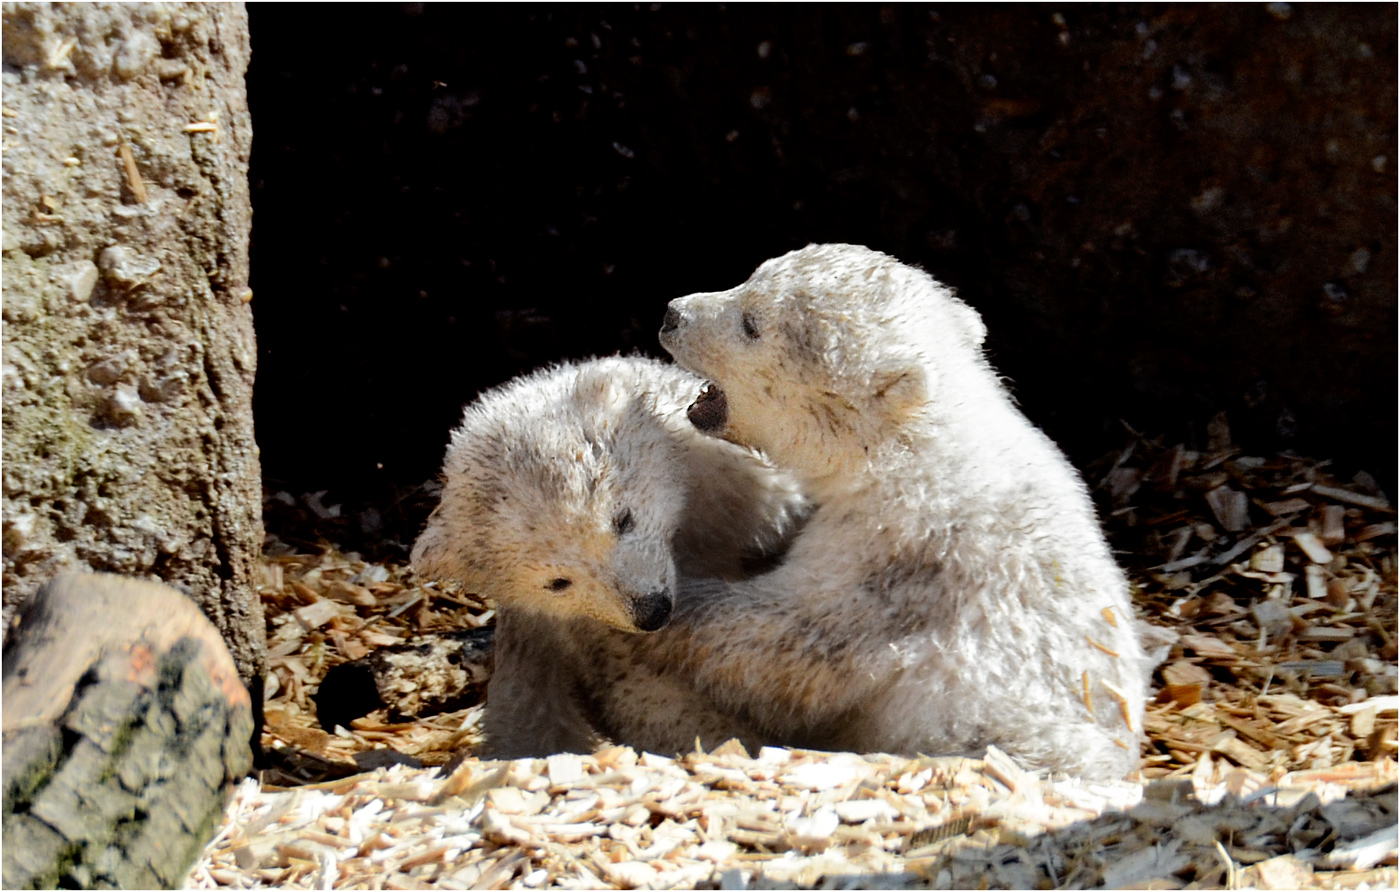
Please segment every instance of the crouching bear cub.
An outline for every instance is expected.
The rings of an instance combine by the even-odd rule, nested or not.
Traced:
[[[863,247],[822,244],[770,260],[734,290],[677,298],[666,313],[660,341],[679,363],[715,383],[689,411],[697,426],[762,452],[794,476],[816,508],[779,567],[749,581],[699,584],[683,598],[665,639],[644,642],[645,660],[687,676],[719,707],[752,723],[761,737],[829,749],[938,754],[977,753],[992,743],[1027,764],[1094,778],[1120,778],[1137,765],[1149,663],[1139,639],[1123,574],[1112,558],[1082,481],[1057,448],[1018,411],[981,352],[985,330],[977,313],[924,273]]]
[[[727,579],[742,577],[746,559],[772,553],[781,547],[806,507],[789,477],[777,472],[754,451],[702,434],[686,419],[686,411],[704,382],[682,369],[650,359],[617,357],[555,367],[505,383],[469,405],[447,448],[442,498],[411,553],[414,569],[429,577],[455,579],[496,600],[498,613],[485,728],[488,748],[504,757],[590,750],[607,738],[664,753],[684,750],[699,738],[710,746],[736,736],[754,740],[746,727],[711,708],[687,681],[637,665],[632,641],[665,626],[672,612],[679,578],[697,576]]]

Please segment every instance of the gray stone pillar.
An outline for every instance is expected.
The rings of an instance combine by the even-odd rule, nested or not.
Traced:
[[[254,578],[262,537],[259,465],[250,408],[256,356],[248,283],[250,121],[244,79],[251,45],[243,4],[94,4],[4,3],[3,8],[3,357],[3,604],[6,629],[18,603],[61,568],[106,571],[166,581],[192,595],[225,637],[246,683],[261,675],[265,667],[263,618]]]

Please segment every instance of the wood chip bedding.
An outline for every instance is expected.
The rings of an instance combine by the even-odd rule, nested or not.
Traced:
[[[1179,636],[1155,680],[1161,693],[1148,708],[1142,770],[1118,785],[1031,776],[994,749],[982,760],[823,753],[771,748],[750,755],[735,743],[674,759],[615,746],[592,755],[491,763],[468,755],[480,742],[481,705],[412,722],[391,723],[381,711],[328,734],[319,727],[310,698],[328,667],[426,631],[487,625],[494,616],[489,602],[447,586],[418,582],[400,563],[370,563],[329,546],[305,555],[271,539],[262,572],[272,666],[263,742],[276,764],[237,790],[222,828],[188,878],[190,887],[383,888],[1395,888],[1396,870],[1397,685],[1395,511],[1368,476],[1334,480],[1327,464],[1289,455],[1266,458],[1239,455],[1223,417],[1212,421],[1210,450],[1200,453],[1138,437],[1087,469],[1110,536],[1133,580],[1141,615]]]

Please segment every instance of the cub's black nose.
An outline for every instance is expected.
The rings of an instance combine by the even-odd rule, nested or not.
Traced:
[[[664,589],[638,598],[631,603],[631,611],[634,623],[639,630],[646,632],[656,631],[666,625],[672,612],[672,601],[670,593]]]
[[[668,305],[663,321],[661,332],[664,333],[676,330],[682,321],[682,316],[678,309],[673,305]]]

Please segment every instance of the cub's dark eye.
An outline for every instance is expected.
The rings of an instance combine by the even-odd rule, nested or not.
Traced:
[[[759,331],[754,318],[750,312],[746,311],[741,314],[741,324],[745,336],[752,340],[758,340],[760,336]]]
[[[571,579],[560,577],[554,579],[548,584],[548,588],[555,592],[561,592],[569,588],[573,584]]]
[[[633,515],[629,509],[623,509],[616,517],[614,521],[615,532],[619,536],[625,535],[633,529],[634,524]]]

